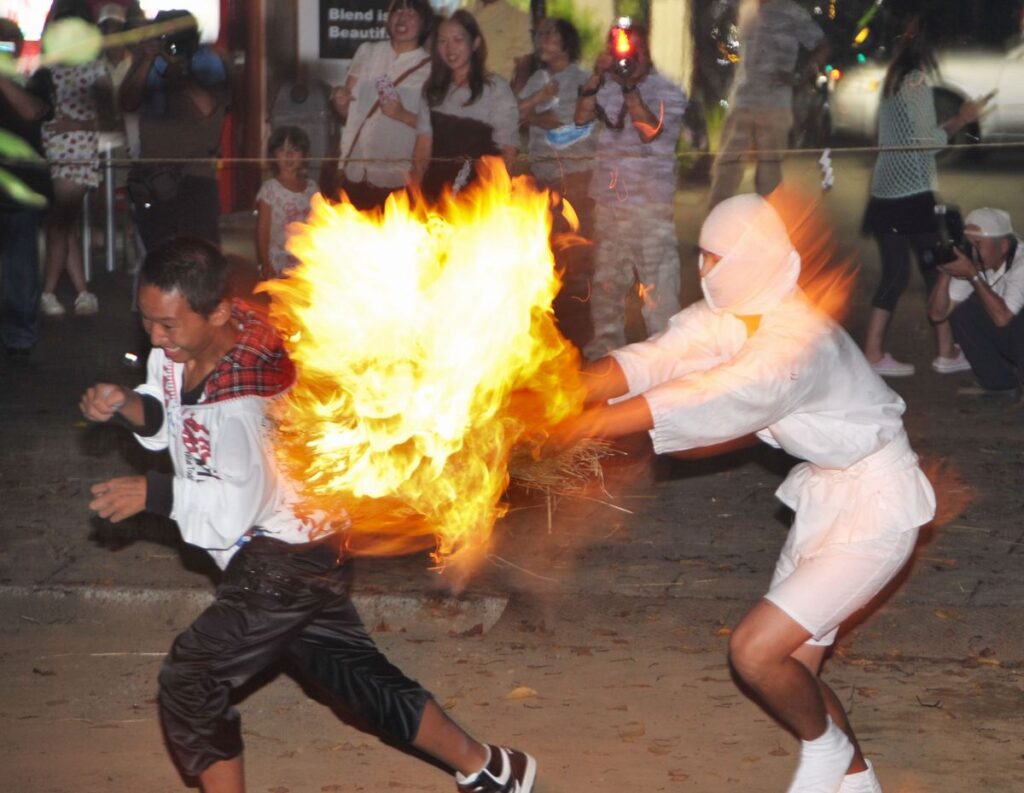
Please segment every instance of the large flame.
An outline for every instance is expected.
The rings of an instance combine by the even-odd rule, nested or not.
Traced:
[[[510,179],[499,159],[482,162],[479,183],[431,208],[401,192],[389,198],[383,213],[361,213],[346,201],[333,205],[316,197],[308,223],[293,228],[288,248],[301,262],[285,279],[269,283],[272,322],[281,330],[298,372],[298,381],[279,406],[277,452],[309,508],[353,517],[348,542],[354,552],[393,555],[432,546],[439,563],[476,561],[486,549],[494,522],[501,516],[510,448],[527,433],[552,425],[581,410],[578,355],[556,330],[550,305],[559,287],[549,243],[551,198],[523,178]]]

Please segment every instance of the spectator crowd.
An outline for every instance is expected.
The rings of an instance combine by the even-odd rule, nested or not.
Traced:
[[[266,130],[265,177],[255,199],[254,277],[281,278],[295,262],[287,247],[288,226],[307,217],[314,194],[347,200],[363,211],[380,209],[393,192],[412,188],[430,200],[473,184],[481,156],[500,157],[512,173],[527,173],[554,197],[553,234],[566,232],[564,204],[578,220],[577,244],[554,247],[562,289],[553,306],[563,333],[591,361],[627,342],[629,306],[637,305],[645,336],[660,333],[679,310],[682,267],[675,217],[679,141],[700,139],[706,132],[689,128],[688,95],[652,61],[648,31],[628,20],[609,31],[608,44],[585,68],[580,31],[567,18],[536,18],[505,0],[475,0],[464,8],[418,0],[393,0],[388,9],[385,39],[360,44],[341,83],[329,90],[329,106],[341,125],[330,167],[310,173],[311,131],[290,123]],[[29,143],[48,162],[48,170],[15,164],[13,173],[47,201],[44,209],[0,195],[3,290],[2,340],[11,359],[24,360],[37,340],[40,318],[100,311],[83,266],[83,198],[101,183],[101,152],[133,164],[115,169],[126,243],[136,263],[161,242],[184,234],[220,243],[220,192],[216,163],[232,98],[233,70],[218,48],[201,42],[198,23],[188,10],[164,10],[147,20],[137,0],[54,0],[46,27],[72,20],[99,27],[107,43],[98,59],[75,65],[48,64],[23,79],[0,75],[3,128]],[[927,315],[935,330],[937,373],[974,372],[982,389],[1011,390],[1020,385],[1019,269],[1012,219],[986,208],[953,259],[940,256],[935,150],[984,111],[983,103],[967,102],[954,117],[938,124],[930,99],[935,60],[926,19],[908,12],[882,88],[880,145],[862,229],[877,242],[882,267],[862,345],[873,370],[885,377],[910,376],[915,367],[894,357],[886,348],[887,329],[915,258],[929,294]],[[743,56],[731,91],[707,202],[709,210],[736,192],[746,161],[756,163],[755,190],[767,196],[782,182],[781,160],[792,123],[793,85],[802,70],[819,70],[830,50],[814,18],[795,0],[759,0],[744,5],[738,28]],[[23,44],[17,25],[3,19],[0,34],[17,56]],[[118,35],[149,26],[151,32],[126,39]],[[935,148],[906,149],[927,140]],[[994,311],[989,292],[1003,302]]]

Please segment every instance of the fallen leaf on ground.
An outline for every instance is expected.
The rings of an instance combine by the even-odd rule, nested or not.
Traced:
[[[506,694],[504,698],[507,700],[519,700],[533,698],[538,696],[538,692],[530,687],[521,686],[513,689]]]

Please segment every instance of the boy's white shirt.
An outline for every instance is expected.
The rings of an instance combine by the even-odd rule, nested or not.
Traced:
[[[272,456],[267,437],[270,426],[266,415],[267,397],[242,396],[206,404],[182,405],[180,399],[184,364],[168,362],[162,349],[154,348],[149,355],[146,382],[135,389],[138,393],[158,398],[164,409],[164,422],[156,435],[135,437],[143,447],[153,451],[168,450],[174,467],[172,519],[176,521],[184,541],[207,551],[222,570],[240,546],[239,541],[253,528],[288,543],[307,543],[318,524],[317,520],[299,518],[293,509],[298,500],[294,486],[281,474]]]

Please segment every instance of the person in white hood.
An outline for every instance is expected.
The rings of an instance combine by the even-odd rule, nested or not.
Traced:
[[[876,374],[846,332],[816,308],[797,286],[801,262],[776,211],[759,195],[741,195],[723,201],[708,216],[700,233],[702,299],[674,316],[665,332],[620,349],[586,367],[591,408],[556,430],[548,442],[548,451],[569,447],[585,436],[612,438],[647,430],[656,453],[672,453],[722,443],[755,433],[760,439],[805,461],[795,466],[776,493],[796,514],[767,594],[743,618],[730,637],[729,656],[734,671],[756,694],[760,705],[802,740],[800,761],[788,793],[878,793],[881,788],[870,764],[863,758],[839,700],[818,676],[825,653],[842,622],[863,608],[902,568],[914,549],[918,528],[934,517],[935,496],[910,447],[901,419],[906,404]]]

